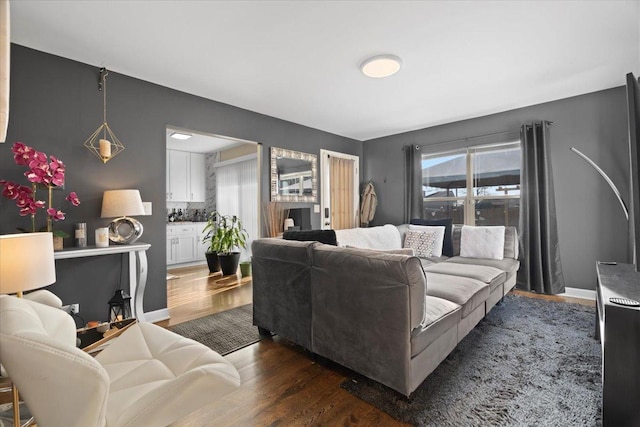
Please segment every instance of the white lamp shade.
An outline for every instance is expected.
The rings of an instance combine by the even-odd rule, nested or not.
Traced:
[[[5,235],[0,235],[0,294],[9,294],[41,288],[54,283],[56,278],[53,243],[53,234],[49,233],[29,233]]]
[[[145,212],[141,197],[139,190],[131,189],[126,189],[124,190],[109,190],[104,192],[103,195],[101,217],[104,218],[145,215]]]

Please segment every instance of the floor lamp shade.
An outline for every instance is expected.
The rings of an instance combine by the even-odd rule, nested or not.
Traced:
[[[5,235],[0,235],[0,294],[11,294],[41,288],[54,283],[56,278],[52,233],[29,233]]]

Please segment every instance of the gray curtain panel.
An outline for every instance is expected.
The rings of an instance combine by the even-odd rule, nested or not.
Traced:
[[[408,145],[403,148],[405,156],[405,195],[404,218],[404,223],[408,224],[412,218],[422,218],[423,214],[422,170],[422,164],[420,147],[416,145]]]
[[[550,122],[537,122],[532,124],[526,124],[521,127],[522,154],[520,211],[519,224],[521,264],[518,274],[518,287],[525,290],[549,294],[563,293],[565,288],[561,264],[557,230],[556,212],[549,139]]]

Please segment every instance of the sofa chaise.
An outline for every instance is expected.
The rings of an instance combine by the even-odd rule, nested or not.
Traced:
[[[469,258],[460,256],[461,227],[453,227],[453,256],[418,257],[400,253],[410,225],[386,226],[335,231],[338,246],[311,241],[299,241],[268,238],[255,240],[252,245],[254,324],[263,332],[270,331],[296,343],[314,353],[338,363],[409,396],[489,311],[498,302],[515,286],[515,276],[519,266],[516,229],[512,227],[505,227],[502,259]]]

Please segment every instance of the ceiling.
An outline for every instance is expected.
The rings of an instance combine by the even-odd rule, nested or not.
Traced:
[[[227,150],[249,142],[240,140],[201,133],[183,129],[168,127],[166,130],[166,140],[168,149],[198,153],[212,153]],[[173,138],[169,135],[175,131],[182,133],[190,134],[193,136],[186,140],[181,140]]]
[[[392,1],[97,1],[38,1],[12,0],[11,5],[11,39],[14,43],[118,72],[178,90],[358,140],[364,140],[480,116],[623,85],[626,72],[640,73],[640,1],[434,1],[414,2]],[[400,56],[404,64],[400,72],[386,79],[369,79],[360,73],[359,64],[368,57],[386,52]]]

